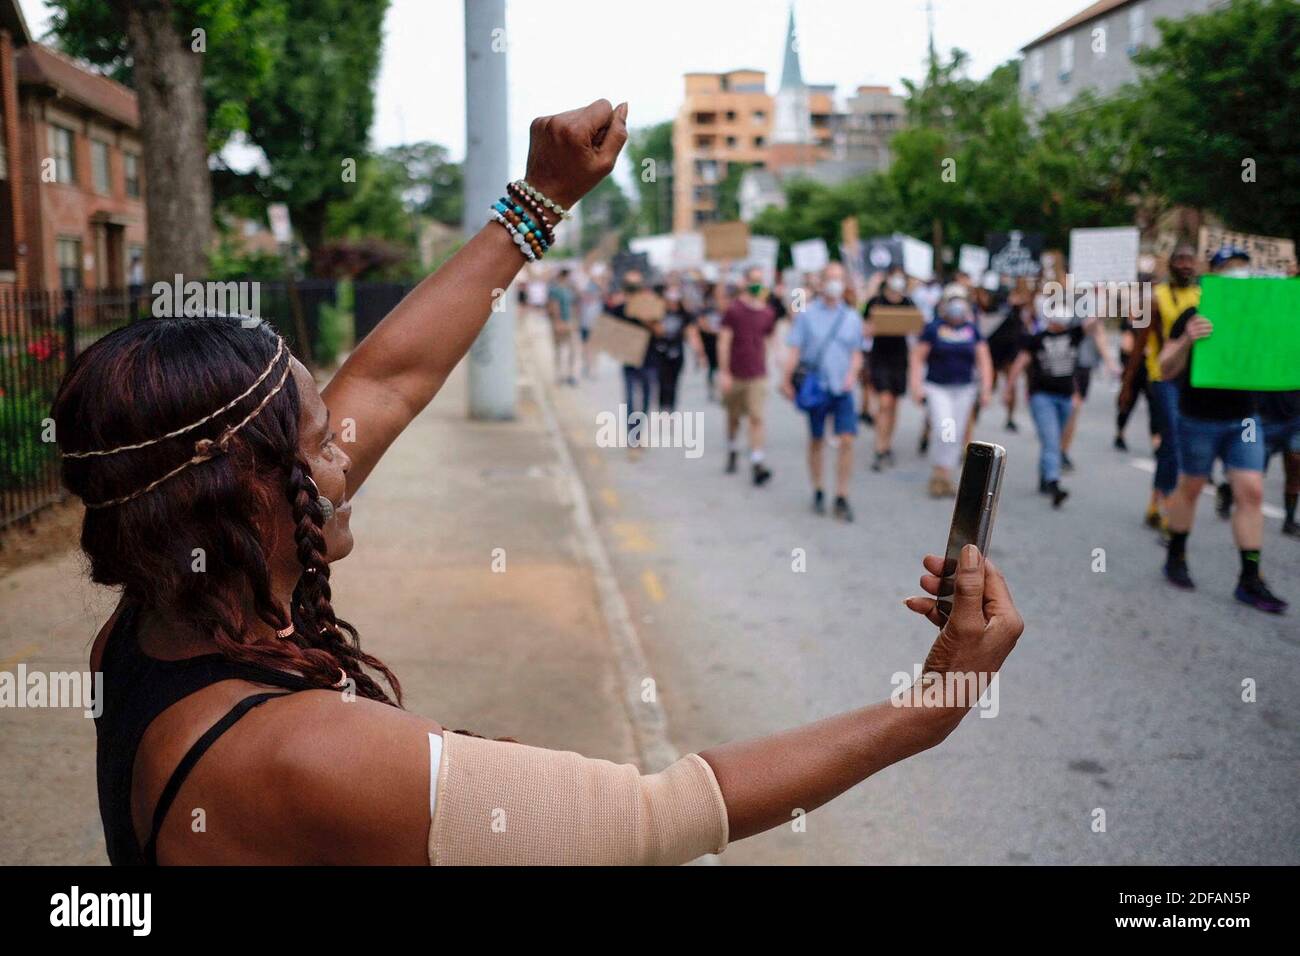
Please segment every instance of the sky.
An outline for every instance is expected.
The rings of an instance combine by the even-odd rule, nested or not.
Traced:
[[[682,98],[684,72],[751,68],[767,70],[769,91],[774,91],[779,78],[789,0],[507,0],[510,91],[511,169],[523,172],[530,119],[584,105],[599,97],[630,103],[629,125],[633,128],[672,119]],[[465,142],[463,28],[463,0],[392,0],[385,24],[384,52],[378,81],[372,142],[379,147],[426,140],[446,145],[454,158],[463,157]],[[922,76],[927,42],[926,0],[796,0],[794,5],[804,81],[835,84],[840,98],[862,84],[886,84],[901,92],[901,79]],[[1018,53],[1020,47],[1089,5],[1089,0],[934,0],[937,49],[964,48],[971,56],[971,75],[979,77]],[[40,38],[50,19],[43,0],[21,0],[31,33]]]

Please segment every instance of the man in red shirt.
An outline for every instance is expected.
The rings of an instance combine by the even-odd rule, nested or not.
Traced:
[[[747,418],[753,484],[760,487],[773,475],[764,462],[764,408],[767,391],[766,341],[775,328],[776,313],[769,303],[760,269],[752,268],[746,272],[746,284],[739,297],[734,300],[724,315],[718,341],[720,381],[727,418],[728,455],[726,472],[736,472],[739,447],[737,441],[741,419]]]

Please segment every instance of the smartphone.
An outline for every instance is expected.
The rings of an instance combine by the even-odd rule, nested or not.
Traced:
[[[985,442],[971,442],[967,448],[951,524],[937,604],[941,619],[945,624],[951,611],[955,575],[962,549],[967,544],[975,544],[982,554],[986,554],[997,509],[1007,453],[1003,446]]]

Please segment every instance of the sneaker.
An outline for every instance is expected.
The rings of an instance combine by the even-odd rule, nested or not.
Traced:
[[[1163,519],[1157,507],[1153,507],[1148,509],[1143,520],[1144,527],[1154,530],[1161,530]]]
[[[1038,493],[1041,495],[1046,495],[1051,493],[1051,487],[1049,482],[1040,475],[1038,487]]]
[[[1215,509],[1217,516],[1225,520],[1230,519],[1233,502],[1233,494],[1231,485],[1225,481],[1216,488],[1216,504]]]
[[[885,459],[885,454],[881,452],[876,452],[871,467],[871,471],[878,473],[882,471]]]
[[[1300,538],[1300,524],[1291,518],[1283,522],[1281,533],[1286,536]]]
[[[1177,559],[1167,558],[1163,571],[1166,578],[1173,585],[1184,590],[1195,590],[1195,584],[1191,578],[1187,564],[1184,559]]]
[[[1068,454],[1061,452],[1061,463],[1062,471],[1066,473],[1071,473],[1076,469]]]
[[[1257,577],[1251,581],[1239,581],[1234,593],[1236,600],[1249,605],[1258,610],[1274,614],[1282,614],[1287,608],[1289,603],[1272,593],[1262,579]]]
[[[752,469],[752,481],[755,486],[763,486],[772,476],[772,471],[760,462],[754,462]]]
[[[822,490],[818,489],[814,494],[812,506],[813,513],[817,515],[825,515],[826,512],[824,500],[824,494]]]
[[[1005,430],[1009,432],[1016,433],[1018,432],[1018,425],[1014,420],[1009,418],[1005,424]]]
[[[1069,496],[1069,492],[1061,487],[1058,482],[1052,482],[1050,488],[1052,508],[1059,508]]]
[[[834,503],[834,517],[837,519],[847,523],[852,523],[854,519],[853,512],[846,498],[842,496],[837,496]]]
[[[735,451],[729,451],[725,471],[726,474],[734,474],[737,470],[738,453]]]
[[[875,421],[874,417],[865,409],[859,414],[859,421],[868,427],[874,427]]]
[[[1114,439],[1113,444],[1114,449],[1123,452],[1128,452],[1129,449],[1125,439],[1122,435],[1117,434]]]

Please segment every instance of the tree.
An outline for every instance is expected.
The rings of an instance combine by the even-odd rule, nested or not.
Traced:
[[[1300,96],[1300,5],[1293,0],[1238,0],[1230,5],[1177,21],[1160,21],[1162,42],[1138,57],[1145,72],[1138,91],[1146,132],[1155,160],[1153,170],[1156,187],[1172,201],[1208,209],[1222,217],[1229,226],[1250,232],[1288,236],[1300,243],[1300,123],[1296,122],[1296,103]]]
[[[633,220],[629,200],[612,176],[604,179],[582,199],[580,209],[581,214],[579,244],[579,251],[585,253],[596,247],[609,233],[617,233],[622,237],[629,235],[633,227]]]
[[[643,234],[657,234],[669,232],[673,227],[673,121],[667,121],[635,130],[629,138],[627,147],[638,198],[636,221],[637,230]]]
[[[220,148],[232,132],[245,126],[244,102],[259,94],[269,76],[275,38],[283,32],[283,11],[278,0],[52,0],[51,34],[64,51],[100,67],[137,92],[141,118],[141,139],[148,238],[146,258],[151,278],[206,274],[211,233],[212,190],[208,172],[208,153]]]

